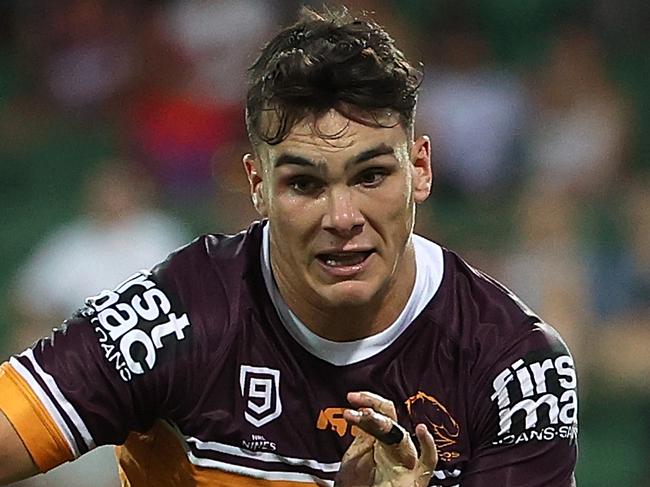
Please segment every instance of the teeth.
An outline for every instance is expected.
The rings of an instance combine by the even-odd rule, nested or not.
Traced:
[[[343,266],[357,265],[363,262],[367,257],[369,253],[351,253],[349,254],[335,255],[330,254],[323,257],[323,262],[327,265],[332,267]]]

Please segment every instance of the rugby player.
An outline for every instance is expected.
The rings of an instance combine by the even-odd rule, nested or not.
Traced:
[[[138,272],[113,289],[94,294],[61,328],[0,367],[0,482],[6,482],[44,472],[102,445],[115,444],[123,486],[229,486],[300,487],[308,485],[571,487],[576,456],[577,408],[576,377],[573,360],[561,338],[506,288],[462,260],[457,254],[413,233],[415,207],[429,196],[432,183],[429,138],[415,135],[413,120],[421,74],[394,45],[387,32],[369,20],[305,11],[299,23],[280,32],[265,48],[251,69],[247,105],[247,126],[253,150],[243,158],[254,206],[263,218],[235,236],[209,235],[196,239],[151,270]]]

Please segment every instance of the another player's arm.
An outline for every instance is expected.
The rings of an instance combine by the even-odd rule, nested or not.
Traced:
[[[37,474],[38,470],[26,448],[22,442],[18,434],[4,414],[0,410],[0,485],[5,485],[12,482],[30,477]]]

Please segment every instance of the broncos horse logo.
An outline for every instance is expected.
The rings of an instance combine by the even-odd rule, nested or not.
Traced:
[[[417,418],[417,422],[424,418],[428,423],[438,449],[448,447],[457,443],[460,431],[460,426],[447,410],[435,397],[428,395],[424,392],[418,391],[418,393],[412,396],[405,401],[409,416]]]

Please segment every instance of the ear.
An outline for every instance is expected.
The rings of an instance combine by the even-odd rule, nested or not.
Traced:
[[[429,137],[425,135],[417,138],[412,147],[410,156],[412,164],[411,168],[412,172],[412,185],[415,202],[420,203],[424,202],[430,194],[433,181],[433,174],[431,164],[431,145]]]
[[[256,160],[252,154],[248,153],[243,156],[243,162],[249,183],[252,202],[257,212],[264,217],[268,216],[266,201],[263,189],[263,175],[261,167],[261,161]]]

